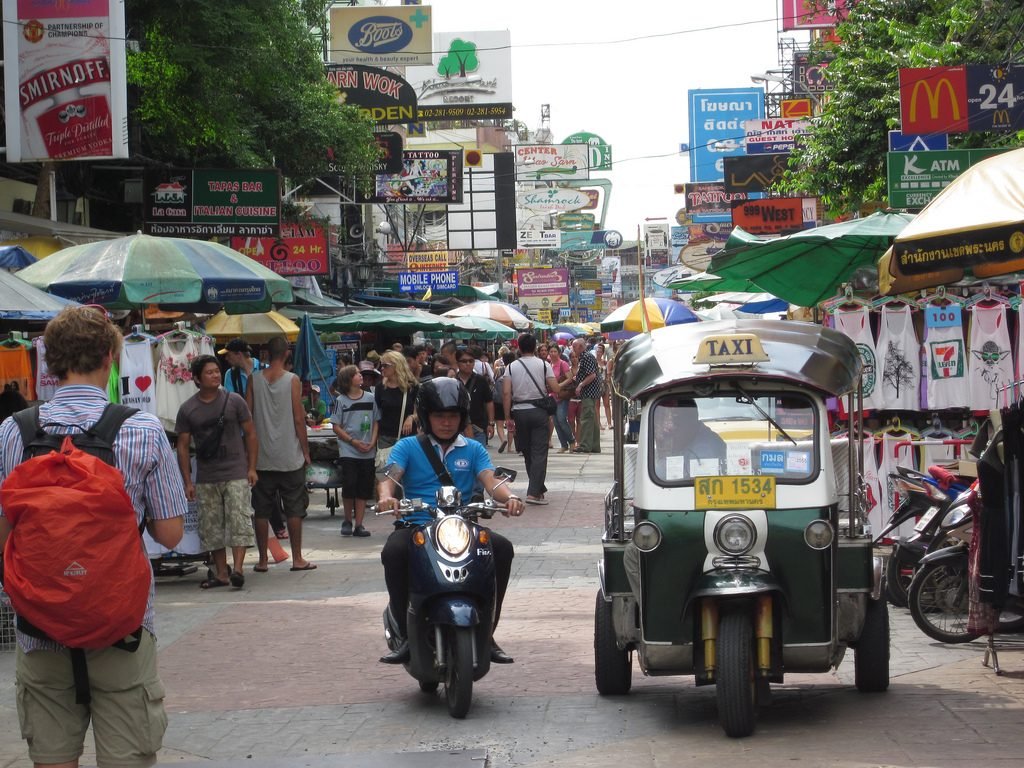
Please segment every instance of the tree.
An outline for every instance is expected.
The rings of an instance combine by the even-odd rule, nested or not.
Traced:
[[[477,56],[477,47],[474,43],[458,39],[453,40],[446,55],[439,61],[438,73],[446,78],[450,78],[455,76],[466,77],[468,72],[475,70],[480,65]]]
[[[923,67],[969,63],[1006,63],[1020,58],[1024,46],[1021,37],[1024,26],[1024,8],[1018,3],[994,3],[989,0],[858,0],[836,32],[840,42],[818,44],[811,53],[828,62],[828,79],[834,86],[802,148],[794,152],[785,178],[776,188],[785,193],[818,195],[831,215],[854,213],[866,203],[882,204],[886,197],[886,169],[887,131],[899,128],[898,68]],[[1003,143],[1019,143],[1023,137],[985,134],[962,134],[950,136],[950,147],[996,146]]]
[[[175,165],[218,167],[279,167],[288,178],[300,182],[328,173],[328,151],[333,151],[335,163],[366,187],[378,152],[372,137],[372,124],[360,116],[356,108],[338,104],[335,91],[324,76],[323,55],[317,30],[325,27],[327,0],[126,0],[126,15],[130,38],[138,39],[139,49],[128,54],[128,76],[134,99],[132,118],[141,128],[140,152],[145,158]]]

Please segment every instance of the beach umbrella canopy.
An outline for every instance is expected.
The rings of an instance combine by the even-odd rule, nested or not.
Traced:
[[[484,340],[508,340],[516,337],[519,333],[514,329],[490,318],[479,316],[464,316],[466,317],[447,318],[450,327],[443,333],[460,338],[468,338]]]
[[[532,327],[533,321],[514,306],[505,302],[495,301],[477,301],[447,311],[441,315],[447,318],[468,317],[485,317],[519,330],[526,330]]]
[[[300,379],[319,386],[321,399],[329,406],[334,402],[329,393],[329,385],[335,377],[336,373],[309,315],[305,314],[300,320],[298,337],[293,355],[293,371]]]
[[[219,341],[226,339],[240,338],[250,343],[266,343],[269,339],[283,334],[289,342],[295,342],[301,330],[295,322],[275,311],[257,313],[230,315],[222,311],[205,322],[205,332]]]
[[[609,339],[627,338],[643,330],[643,309],[640,300],[621,305],[600,323],[601,332],[608,334]],[[680,302],[665,298],[646,298],[647,314],[650,322],[649,329],[652,330],[670,325],[698,322],[700,318],[688,307]]]
[[[763,291],[802,307],[811,307],[834,295],[842,284],[850,281],[855,271],[867,267],[872,268],[894,240],[914,218],[911,214],[888,211],[880,211],[866,217],[824,226],[765,241],[751,242],[713,255],[708,271],[725,278],[746,279]]]
[[[980,279],[1024,271],[1024,149],[1018,149],[990,157],[971,166],[934,197],[895,239],[891,248],[879,260],[879,285],[882,293],[893,294],[957,282],[969,274]]]
[[[451,322],[446,318],[413,308],[401,309],[367,309],[340,315],[309,315],[313,326],[320,332],[357,332],[387,330],[402,334],[410,334],[419,331],[426,332],[445,331],[451,328]],[[288,316],[299,317],[299,312],[287,308],[283,313]]]
[[[128,309],[156,305],[166,308],[214,313],[221,308],[232,314],[269,311],[273,304],[292,302],[292,289],[289,281],[238,252],[215,242],[138,234],[130,236],[69,247],[21,270],[18,276],[35,286],[60,296],[84,303],[100,304],[111,309]]]
[[[51,319],[65,307],[76,303],[47,293],[29,284],[7,271],[0,269],[0,320],[21,320],[44,321]]]
[[[22,246],[18,245],[10,245],[8,246],[0,246],[0,268],[10,271],[18,270],[36,262],[37,258]]]

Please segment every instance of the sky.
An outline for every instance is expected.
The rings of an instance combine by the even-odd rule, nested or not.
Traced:
[[[606,228],[617,230],[631,240],[647,219],[666,218],[672,223],[684,197],[673,192],[673,185],[689,181],[689,159],[678,150],[688,139],[687,90],[697,88],[752,87],[751,76],[778,67],[778,0],[589,0],[517,0],[507,3],[490,0],[432,0],[434,32],[510,30],[515,117],[533,130],[541,126],[541,104],[550,105],[550,126],[555,144],[574,132],[586,131],[600,135],[611,147],[615,167],[609,172],[594,172],[591,176],[611,179],[613,185]],[[807,33],[787,32],[786,37]]]

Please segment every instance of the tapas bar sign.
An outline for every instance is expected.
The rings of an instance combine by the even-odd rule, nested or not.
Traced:
[[[161,169],[144,171],[143,178],[145,199],[144,228],[147,234],[186,237],[241,236],[277,237],[280,232],[280,175],[277,169],[244,170],[230,169]]]

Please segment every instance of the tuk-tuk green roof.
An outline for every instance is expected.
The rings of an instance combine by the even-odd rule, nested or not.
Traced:
[[[631,399],[677,384],[682,380],[695,380],[752,375],[800,384],[829,395],[843,395],[856,387],[862,368],[861,358],[853,341],[842,333],[810,323],[772,320],[728,320],[669,326],[633,337],[623,344],[616,355],[613,370],[613,383],[617,392]],[[770,359],[753,365],[712,367],[694,362],[700,343],[706,338],[730,334],[752,334],[757,336]]]

